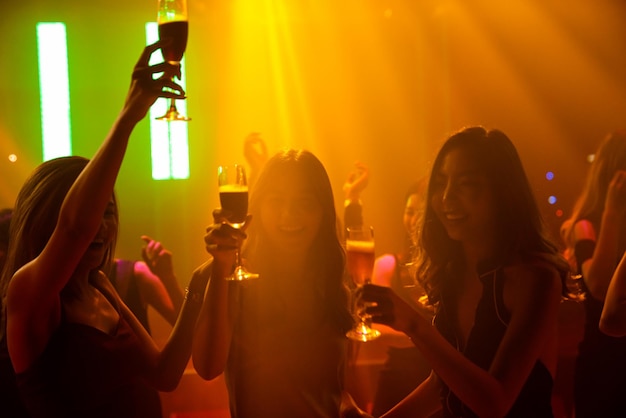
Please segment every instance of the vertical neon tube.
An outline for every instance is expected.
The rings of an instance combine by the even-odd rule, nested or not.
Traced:
[[[43,160],[46,161],[58,157],[71,155],[72,151],[71,140],[71,128],[67,45],[66,28],[64,23],[54,22],[47,23],[41,22],[37,24],[38,60],[40,91]]]
[[[155,120],[155,118],[164,114],[169,106],[168,100],[160,97],[150,109],[151,154],[152,160],[152,176],[154,180],[177,179],[189,179],[188,123],[184,122],[170,122]],[[156,22],[148,22],[146,26],[146,39],[148,45],[158,41],[158,26]],[[182,76],[178,83],[186,89],[185,64],[184,57],[182,61]],[[163,61],[160,51],[156,51],[151,58],[150,65]],[[186,100],[179,100],[176,104],[182,114],[187,114]]]

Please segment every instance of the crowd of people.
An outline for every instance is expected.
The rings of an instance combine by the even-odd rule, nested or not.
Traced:
[[[579,275],[587,319],[575,370],[575,417],[615,417],[623,415],[620,395],[626,387],[626,234],[626,132],[612,132],[599,147],[579,199],[562,229],[563,243],[549,236],[516,147],[505,133],[476,126],[455,132],[440,146],[429,175],[409,187],[404,200],[402,252],[379,256],[372,271],[371,283],[354,287],[346,267],[343,227],[364,224],[361,197],[370,175],[367,165],[358,162],[344,184],[344,211],[339,217],[329,176],[322,162],[308,150],[290,149],[271,154],[258,133],[245,140],[244,154],[251,168],[249,214],[242,228],[233,226],[230,212],[216,208],[205,235],[206,261],[195,269],[184,292],[174,272],[171,252],[146,235],[141,261],[117,259],[115,253],[119,216],[114,186],[133,129],[158,97],[182,99],[185,93],[173,78],[154,74],[179,75],[180,67],[167,62],[149,65],[149,59],[163,44],[158,42],[144,49],[133,71],[127,98],[115,123],[92,158],[64,157],[44,162],[25,181],[11,209],[0,211],[0,362],[3,417],[162,417],[159,391],[175,391],[189,361],[203,380],[225,375],[231,417],[554,417],[552,399],[557,368],[559,305],[571,296],[570,276]],[[350,392],[350,372],[360,345],[345,336],[355,323],[354,298],[372,320],[400,338],[390,345],[371,406],[359,404]],[[151,337],[147,313],[149,305],[173,326],[168,341],[160,348]],[[246,267],[260,276],[248,281],[230,280],[240,250]]]

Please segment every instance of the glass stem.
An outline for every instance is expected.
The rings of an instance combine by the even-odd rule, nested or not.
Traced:
[[[236,268],[237,269],[243,266],[242,265],[241,251],[239,247],[236,252],[236,261],[237,265]]]

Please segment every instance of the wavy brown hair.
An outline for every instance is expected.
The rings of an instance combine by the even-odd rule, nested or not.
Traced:
[[[439,301],[447,272],[463,264],[464,259],[460,243],[449,238],[446,230],[435,214],[431,205],[434,175],[439,172],[444,158],[451,151],[457,149],[461,150],[478,163],[477,165],[486,175],[494,194],[496,223],[496,234],[498,253],[494,257],[505,262],[520,257],[524,260],[540,257],[549,261],[560,273],[563,283],[563,295],[567,296],[566,281],[570,268],[559,254],[557,247],[549,237],[521,161],[514,145],[505,134],[497,130],[487,130],[481,127],[468,127],[454,134],[444,142],[434,161],[427,187],[426,206],[418,233],[417,276],[427,292],[430,304],[435,304]]]

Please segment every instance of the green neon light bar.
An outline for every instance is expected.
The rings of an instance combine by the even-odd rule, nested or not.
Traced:
[[[39,22],[37,26],[38,58],[40,89],[43,161],[58,157],[72,155],[71,137],[68,62],[66,28],[64,23],[54,22]]]
[[[150,121],[152,168],[152,176],[154,180],[177,179],[189,179],[189,173],[188,123],[159,121],[154,119],[165,113],[169,106],[167,99],[159,98],[151,108],[149,117]],[[148,45],[158,41],[158,26],[156,22],[148,22],[146,26],[146,39]],[[182,68],[182,77],[179,84],[186,89],[185,64],[185,59],[181,60]],[[179,100],[176,104],[182,114],[187,114],[186,100]],[[162,57],[159,50],[152,55],[150,64],[162,62]]]

